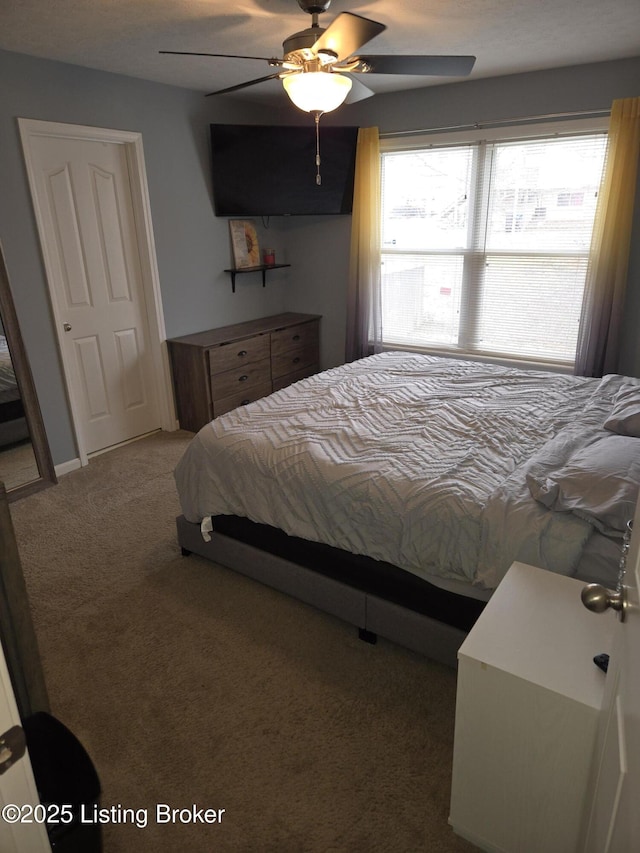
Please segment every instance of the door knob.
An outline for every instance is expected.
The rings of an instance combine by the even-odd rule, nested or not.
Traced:
[[[72,327],[70,323],[65,322],[63,326],[64,331],[69,332],[67,331],[71,331]]]
[[[602,613],[610,608],[617,611],[620,621],[624,622],[628,603],[627,592],[625,587],[621,587],[620,589],[613,592],[598,584],[589,584],[581,590],[581,600],[585,607],[591,611],[597,613]]]

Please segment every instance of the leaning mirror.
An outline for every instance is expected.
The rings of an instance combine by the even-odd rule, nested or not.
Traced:
[[[11,292],[8,273],[2,248],[0,243],[0,480],[4,482],[8,499],[11,501],[57,482],[30,367],[23,342]]]

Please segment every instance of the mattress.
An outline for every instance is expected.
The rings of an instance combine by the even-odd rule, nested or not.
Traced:
[[[235,515],[282,530],[287,534],[389,563],[446,588],[475,588],[479,598],[496,587],[514,559],[573,576],[588,562],[589,579],[615,570],[621,531],[576,508],[555,510],[548,494],[534,496],[534,484],[542,488],[574,455],[603,438],[619,438],[602,427],[621,389],[631,380],[617,375],[596,379],[525,370],[411,353],[387,352],[325,371],[215,419],[196,434],[176,468],[175,476],[183,514],[188,521],[200,523],[218,515]],[[634,495],[624,513],[632,517],[637,488]]]

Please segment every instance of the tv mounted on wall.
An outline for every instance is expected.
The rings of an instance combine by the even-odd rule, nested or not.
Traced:
[[[219,216],[256,216],[350,214],[352,210],[355,157],[358,128],[351,126],[321,126],[319,132],[321,185],[316,184],[316,126],[278,126],[211,124],[212,177],[215,214]]]

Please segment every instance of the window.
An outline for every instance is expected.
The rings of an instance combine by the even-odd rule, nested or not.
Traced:
[[[605,133],[557,134],[527,139],[417,147],[382,151],[382,325],[384,345],[452,351],[511,359],[524,359],[570,366],[574,361],[591,235],[606,146]]]

